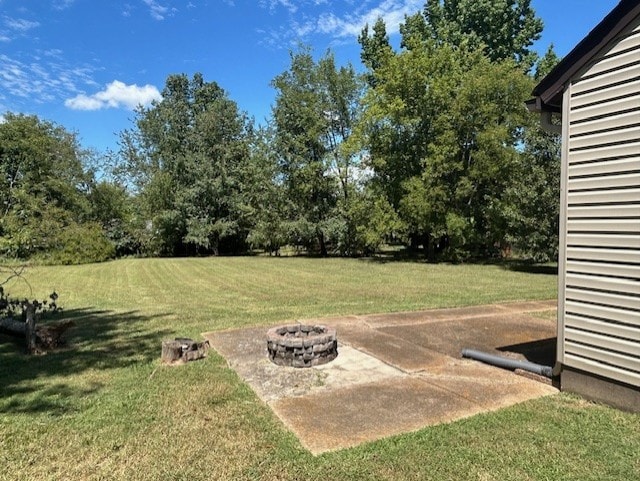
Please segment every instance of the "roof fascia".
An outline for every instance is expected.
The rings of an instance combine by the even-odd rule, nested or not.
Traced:
[[[640,2],[636,0],[621,0],[619,4],[544,78],[538,83],[532,94],[538,99],[537,103],[540,110],[550,110],[557,111],[561,110],[561,103],[562,93],[565,89],[568,82],[595,57],[604,48],[640,15]]]

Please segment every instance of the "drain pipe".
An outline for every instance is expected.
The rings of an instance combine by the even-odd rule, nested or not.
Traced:
[[[464,357],[480,361],[493,365],[509,369],[520,369],[540,375],[549,378],[553,378],[553,367],[538,364],[527,361],[517,360],[507,358],[471,349],[462,349],[462,357]]]

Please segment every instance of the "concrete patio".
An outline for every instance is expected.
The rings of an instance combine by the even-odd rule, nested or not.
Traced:
[[[472,348],[517,359],[525,359],[538,363],[553,364],[555,349],[555,322],[535,313],[555,310],[556,301],[499,304],[462,308],[304,320],[304,324],[324,324],[337,328],[339,356],[326,365],[302,369],[277,366],[267,359],[265,327],[205,333],[211,345],[272,409],[285,425],[295,433],[305,447],[315,454],[354,446],[358,444],[505,407],[527,400],[556,393],[557,389],[544,381],[460,357],[462,348]]]

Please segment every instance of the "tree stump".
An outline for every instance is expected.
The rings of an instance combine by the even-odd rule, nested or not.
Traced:
[[[166,363],[170,363],[175,362],[181,360],[182,354],[182,343],[176,340],[170,341],[162,341],[162,349],[161,360]]]
[[[174,363],[181,363],[200,359],[206,357],[206,352],[209,347],[209,341],[197,342],[187,338],[177,338],[173,340],[166,340],[162,342],[162,347],[161,358],[162,362],[171,364]]]

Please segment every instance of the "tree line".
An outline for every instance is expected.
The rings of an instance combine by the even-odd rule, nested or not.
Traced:
[[[317,60],[307,46],[290,53],[290,66],[270,82],[277,94],[268,125],[258,127],[215,81],[205,81],[202,75],[169,75],[159,101],[137,109],[132,127],[119,135],[119,150],[104,158],[83,149],[74,135],[58,125],[32,116],[8,113],[0,127],[0,257],[67,263],[97,261],[124,255],[168,256],[238,254],[260,249],[276,255],[284,245],[323,255],[370,255],[389,242],[421,249],[429,259],[465,260],[517,253],[541,262],[557,256],[559,177],[559,136],[542,131],[536,117],[524,107],[536,81],[559,61],[551,49],[540,59],[530,48],[543,29],[528,0],[427,0],[422,11],[406,17],[400,28],[400,46],[393,48],[382,19],[364,28],[359,37],[363,74],[350,65],[338,66],[330,50]]]

